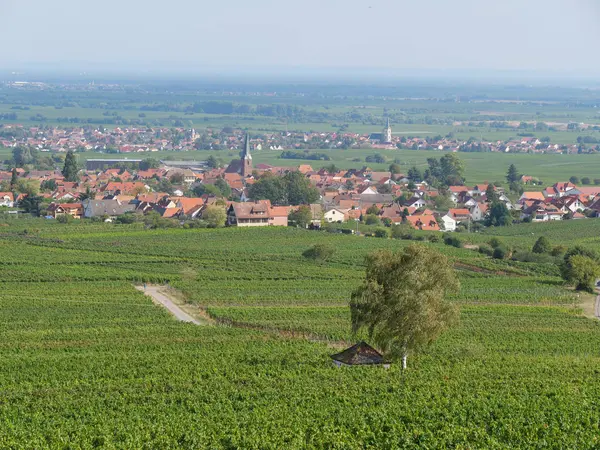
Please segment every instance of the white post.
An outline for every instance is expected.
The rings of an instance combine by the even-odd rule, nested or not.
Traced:
[[[403,370],[407,368],[407,355],[405,352],[402,357],[402,368]]]

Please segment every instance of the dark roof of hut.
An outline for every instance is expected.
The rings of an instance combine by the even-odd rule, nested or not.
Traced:
[[[383,364],[387,363],[382,355],[372,347],[363,341],[362,341],[347,349],[330,357],[334,360],[349,365],[364,365]]]

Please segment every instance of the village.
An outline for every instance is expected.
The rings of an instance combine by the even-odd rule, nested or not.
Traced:
[[[406,174],[372,170],[368,167],[330,172],[325,168],[317,170],[307,164],[290,167],[281,167],[253,163],[250,137],[246,135],[241,158],[234,160],[226,167],[210,167],[205,163],[164,161],[151,167],[141,167],[144,160],[128,160],[129,168],[93,168],[96,162],[109,164],[110,160],[88,160],[88,170],[78,171],[75,181],[67,181],[64,172],[15,168],[0,173],[0,205],[9,213],[29,212],[51,219],[87,219],[130,223],[137,217],[152,215],[164,219],[205,220],[219,211],[211,226],[297,226],[319,228],[326,224],[361,223],[388,226],[404,224],[418,230],[437,231],[475,231],[482,226],[518,222],[541,222],[600,217],[600,186],[578,186],[571,182],[557,183],[542,190],[524,190],[538,181],[532,177],[520,174],[517,184],[522,192],[505,192],[504,188],[490,184],[467,185],[452,185],[436,188],[426,182],[418,170],[411,170]],[[252,191],[254,185],[272,177],[283,177],[290,174],[297,176],[295,183],[307,185],[312,193],[287,204]],[[300,221],[295,218],[300,210],[311,217]],[[502,205],[500,212],[490,212],[490,206]],[[490,219],[490,214],[505,216]]]
[[[167,127],[120,127],[108,128],[101,125],[90,125],[78,127],[57,127],[47,126],[29,127],[13,124],[0,124],[0,147],[11,148],[26,146],[44,152],[65,152],[69,150],[79,152],[118,153],[149,153],[166,151],[181,152],[199,150],[242,150],[245,133],[227,126],[221,129],[207,129],[201,132],[181,126]],[[343,149],[356,148],[431,150],[458,152],[478,152],[568,154],[598,152],[597,142],[588,142],[581,138],[578,143],[570,144],[551,143],[549,138],[539,138],[520,132],[518,125],[514,128],[516,136],[508,140],[458,139],[451,134],[422,137],[392,133],[389,121],[381,133],[370,133],[362,134],[343,131],[333,132],[301,131],[261,132],[254,134],[251,141],[254,151],[269,150]]]

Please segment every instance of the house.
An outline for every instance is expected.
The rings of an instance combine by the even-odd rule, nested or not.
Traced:
[[[455,231],[457,225],[462,222],[467,222],[471,220],[471,212],[467,209],[450,209],[447,214],[441,217],[444,227],[444,231]]]
[[[435,217],[429,214],[430,215],[415,215],[406,217],[407,222],[414,228],[419,230],[434,231],[440,231],[439,225]]]
[[[488,208],[489,208],[487,204],[483,203],[477,203],[472,207],[470,208],[470,212],[472,221],[477,222],[484,220],[487,214]]]
[[[64,215],[68,215],[76,219],[81,219],[83,212],[83,207],[81,203],[61,203],[63,204],[55,203],[51,203],[48,207],[48,215],[56,218]]]
[[[585,205],[581,202],[578,196],[573,196],[569,195],[569,196],[560,197],[560,198],[553,199],[552,204],[562,211],[564,213],[574,213],[579,211],[583,211],[585,209]]]
[[[271,206],[269,201],[258,201],[254,202],[242,203],[232,202],[227,211],[227,225],[232,226],[244,227],[267,226],[274,224],[270,213]],[[285,215],[286,220],[285,225],[287,225],[287,214]]]
[[[269,226],[288,226],[288,218],[290,210],[290,207],[286,206],[274,206],[269,209]]]
[[[522,175],[520,179],[520,182],[525,185],[530,184],[533,182],[533,178],[532,176]]]
[[[533,204],[522,210],[521,215],[521,219],[530,218],[532,222],[544,222],[558,220],[562,220],[564,213],[554,205],[542,202],[534,202]]]
[[[148,192],[150,188],[142,182],[109,182],[102,190],[103,195],[116,195],[120,194],[135,195],[140,194],[138,193]]]
[[[426,206],[426,202],[423,198],[419,197],[412,197],[412,198],[405,202],[404,205],[405,207],[420,208]]]
[[[201,207],[205,204],[204,198],[194,198],[180,197],[175,199],[174,200],[174,207],[179,208],[181,214],[193,218],[195,218],[200,211]]]
[[[117,199],[109,200],[105,200],[87,199],[82,202],[83,212],[83,216],[86,218],[107,216],[108,218],[113,219],[120,215],[135,211],[136,205],[132,203],[123,203]]]
[[[504,203],[507,208],[507,209],[512,210],[514,209],[514,206],[509,198],[504,193],[500,193],[498,196],[498,200]]]
[[[550,187],[546,187],[543,192],[545,198],[557,198],[562,197],[566,195],[577,195],[581,193],[575,185],[569,182],[562,182],[560,183],[556,183]]]
[[[466,197],[462,203],[463,203],[463,206],[469,209],[470,209],[476,205],[477,203],[481,203],[478,200],[472,197]]]
[[[371,186],[369,186],[361,192],[360,193],[361,196],[378,195],[379,193],[376,188],[377,187]]]
[[[544,201],[546,197],[544,193],[543,192],[528,191],[524,192],[519,199],[519,203],[523,200],[535,200]]]
[[[488,188],[488,184],[483,184],[479,185],[475,185],[473,189],[469,191],[469,194],[473,196],[480,196],[485,194]]]
[[[172,169],[169,169],[166,175],[167,179],[172,179],[172,177],[180,177],[185,184],[193,184],[196,180],[196,176],[194,172],[190,169],[183,169],[176,168]]]
[[[387,218],[388,219],[395,223],[401,222],[405,208],[396,203],[390,204],[392,205],[382,207],[380,210],[379,215],[381,219]]]
[[[446,214],[453,218],[459,223],[465,221],[469,221],[471,217],[470,216],[470,212],[468,209],[464,208],[458,208],[454,209],[449,209],[448,213]]]
[[[365,193],[360,194],[358,199],[362,205],[367,207],[374,204],[389,204],[393,202],[393,195],[389,194],[384,194],[374,193],[376,194],[369,193],[367,194]]]
[[[12,208],[14,205],[14,196],[12,192],[0,192],[0,206],[2,206]]]
[[[386,368],[389,368],[390,364],[385,360],[382,354],[363,341],[337,354],[331,355],[334,364],[338,367],[360,365],[382,365]]]
[[[443,231],[455,231],[456,229],[457,222],[451,215],[447,214],[440,218],[441,222],[443,226]]]
[[[346,221],[346,215],[344,210],[343,210],[332,208],[325,212],[323,217],[326,222],[331,223],[342,223]]]
[[[593,210],[595,212],[594,216],[596,217],[600,217],[600,198],[596,199],[596,200],[589,204],[589,209]]]
[[[301,173],[306,175],[308,173],[314,172],[314,170],[311,166],[307,164],[303,164],[298,167],[298,171]]]

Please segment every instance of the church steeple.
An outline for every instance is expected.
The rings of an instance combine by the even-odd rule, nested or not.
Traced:
[[[249,134],[246,134],[245,138],[244,157],[245,161],[247,159],[252,160],[252,157],[250,151],[250,139]]]
[[[392,142],[392,133],[389,116],[388,118],[386,126],[383,131],[381,137],[381,143],[384,144],[388,144]]]
[[[253,170],[253,165],[251,153],[250,148],[250,138],[248,132],[245,137],[245,143],[242,161],[242,176],[246,177],[251,175]]]

